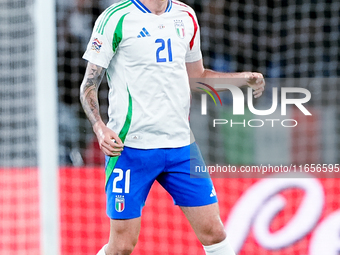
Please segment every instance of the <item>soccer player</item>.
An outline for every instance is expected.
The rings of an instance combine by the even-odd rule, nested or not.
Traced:
[[[152,184],[156,179],[171,195],[176,205],[180,206],[205,250],[207,255],[230,255],[235,254],[227,241],[225,230],[220,218],[216,194],[210,178],[190,178],[190,161],[200,165],[204,163],[196,143],[192,142],[189,124],[190,89],[188,78],[233,78],[236,86],[248,85],[253,88],[255,97],[261,96],[265,86],[262,74],[249,72],[231,73],[219,73],[203,68],[200,46],[200,33],[195,13],[190,7],[178,1],[172,0],[125,0],[111,6],[102,13],[97,20],[91,38],[84,56],[88,63],[81,89],[81,102],[96,135],[101,149],[106,156],[106,179],[107,213],[110,218],[110,241],[99,251],[97,255],[123,255],[130,254],[136,245],[140,229],[141,211]],[[100,117],[97,90],[106,71],[109,88],[109,121],[106,126]]]

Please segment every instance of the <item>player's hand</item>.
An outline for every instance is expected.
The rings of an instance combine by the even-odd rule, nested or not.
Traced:
[[[93,127],[93,129],[97,137],[100,148],[103,152],[106,155],[111,157],[120,156],[123,149],[124,145],[121,140],[115,132],[110,129],[101,121],[97,121]]]
[[[255,98],[259,98],[262,94],[264,90],[265,85],[265,81],[263,76],[261,73],[251,72],[246,72],[245,74],[246,84],[254,90],[253,94]]]

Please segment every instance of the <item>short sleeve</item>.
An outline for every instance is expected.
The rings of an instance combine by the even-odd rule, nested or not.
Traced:
[[[195,15],[188,12],[189,16],[190,16],[192,21],[194,25],[194,33],[193,37],[190,42],[186,56],[185,61],[188,62],[195,62],[203,58],[202,57],[200,42],[200,29],[198,24],[197,19]]]
[[[107,26],[103,30],[103,14],[99,16],[96,22],[92,33],[91,38],[87,46],[87,48],[83,56],[84,59],[96,65],[106,68],[108,67],[114,55],[114,52],[112,46],[113,35],[114,31],[112,30],[112,26]]]

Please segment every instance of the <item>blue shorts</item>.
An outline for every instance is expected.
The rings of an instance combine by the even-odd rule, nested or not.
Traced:
[[[140,217],[142,209],[145,203],[147,196],[154,181],[157,180],[172,197],[176,205],[189,207],[209,205],[217,202],[216,194],[211,180],[207,173],[206,178],[192,178],[190,175],[190,167],[194,165],[205,165],[198,147],[195,142],[191,145],[179,148],[151,149],[138,149],[125,147],[120,157],[116,160],[116,164],[112,164],[113,158],[106,156],[106,168],[110,167],[113,172],[108,178],[106,187],[107,205],[107,215],[112,219],[130,219]]]

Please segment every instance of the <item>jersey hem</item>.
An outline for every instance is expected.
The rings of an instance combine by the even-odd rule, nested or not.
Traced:
[[[185,63],[186,62],[187,63],[191,63],[196,62],[202,59],[202,53],[201,56],[196,58],[186,59]]]
[[[186,142],[182,142],[174,143],[173,141],[170,143],[164,143],[164,142],[161,144],[156,143],[154,144],[150,144],[147,146],[140,145],[139,143],[133,143],[127,141],[123,144],[127,147],[133,148],[136,149],[154,149],[173,148],[178,148],[187,146],[192,144],[196,141],[194,139]]]
[[[100,66],[106,69],[108,68],[109,64],[107,64],[102,61],[99,61],[101,60],[97,58],[93,58],[90,54],[85,53],[82,58],[85,60],[87,60],[87,61],[99,66]]]

